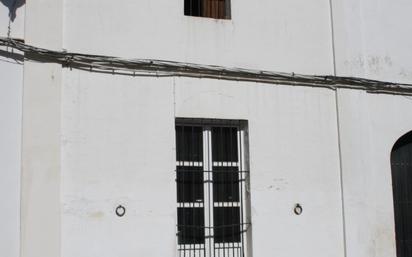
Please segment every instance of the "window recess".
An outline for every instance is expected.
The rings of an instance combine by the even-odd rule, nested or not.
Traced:
[[[205,17],[213,18],[218,19],[231,19],[231,11],[230,0],[184,0],[184,14],[188,16]]]
[[[247,159],[247,121],[219,120],[191,119],[176,119],[176,173],[177,195],[177,229],[178,257],[193,257],[251,257],[247,255],[250,220],[249,209],[249,194],[247,190],[249,181],[249,173]]]

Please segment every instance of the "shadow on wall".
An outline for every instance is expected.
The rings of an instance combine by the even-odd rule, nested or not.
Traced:
[[[16,11],[17,9],[25,4],[26,0],[0,0],[1,3],[9,9],[9,16],[12,22],[13,21],[14,21],[16,17]]]

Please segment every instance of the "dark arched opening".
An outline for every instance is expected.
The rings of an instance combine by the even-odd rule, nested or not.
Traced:
[[[411,131],[400,138],[395,144],[392,150],[391,155],[392,182],[393,186],[394,213],[395,217],[396,246],[397,248],[397,257],[412,257],[412,131]]]

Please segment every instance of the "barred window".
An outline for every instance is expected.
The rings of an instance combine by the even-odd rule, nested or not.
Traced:
[[[247,121],[190,119],[176,119],[176,171],[177,193],[177,232],[178,256],[192,257],[196,256],[211,257],[246,257],[248,230],[250,223],[248,203],[249,195],[247,191],[249,175],[247,159]]]
[[[218,19],[231,19],[230,0],[184,0],[184,14],[188,16],[206,17]]]

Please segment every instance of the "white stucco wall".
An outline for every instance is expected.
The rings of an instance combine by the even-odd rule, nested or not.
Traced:
[[[332,90],[298,87],[266,85],[200,79],[127,77],[63,69],[57,64],[26,62],[24,68],[23,146],[20,151],[21,105],[22,67],[0,60],[0,108],[1,125],[0,167],[6,179],[0,182],[0,190],[8,190],[0,198],[11,211],[0,214],[0,225],[6,227],[7,238],[0,231],[0,239],[11,243],[0,249],[0,255],[17,256],[19,251],[19,188],[20,152],[22,156],[21,225],[22,257],[169,256],[176,251],[176,217],[174,167],[174,118],[179,117],[245,119],[249,121],[253,247],[254,256],[332,256],[353,257],[395,257],[395,249],[389,155],[394,141],[412,128],[411,99],[403,96],[377,95],[351,90],[339,90],[337,98]],[[311,74],[331,74],[357,76],[399,82],[412,82],[410,19],[411,4],[406,1],[354,1],[332,0],[332,16],[329,1],[265,0],[252,4],[246,0],[232,1],[232,20],[216,20],[183,16],[183,1],[38,0],[29,2],[18,10],[18,15],[11,27],[11,36],[25,39],[27,43],[51,49],[134,58],[148,58]],[[0,5],[0,36],[7,36],[8,10]],[[115,217],[114,210],[119,203],[127,208],[127,215],[122,218]],[[303,205],[303,216],[296,217],[292,211],[295,202]]]
[[[343,243],[338,147],[336,121],[336,113],[334,92],[326,89],[267,85],[262,85],[251,83],[223,82],[208,80],[177,79],[176,84],[176,117],[200,117],[234,119],[245,119],[249,121],[250,160],[253,256],[344,256]],[[293,212],[293,208],[296,203],[300,203],[304,210],[302,216],[296,216]]]
[[[10,58],[0,56],[0,176],[1,174],[0,184],[0,256],[18,257],[20,253],[20,181],[21,159],[21,140],[22,118],[23,65]],[[24,32],[24,8],[18,8],[16,19],[10,23],[10,36],[23,38]],[[7,36],[9,24],[9,11],[7,7],[0,2],[0,36]],[[5,51],[5,48],[0,48],[0,52]]]
[[[258,256],[273,253],[288,256],[305,253],[323,253],[326,257],[338,251],[343,254],[339,169],[334,92],[327,90],[265,86],[252,84],[223,82],[212,80],[126,78],[117,76],[88,73],[66,70],[62,98],[62,131],[64,143],[62,147],[62,256],[88,256],[96,254],[107,256],[114,253],[135,254],[150,256],[170,255],[175,250],[175,184],[172,172],[174,168],[174,117],[228,118],[249,120],[251,147],[253,177],[252,214],[256,219],[253,230],[254,250]],[[111,1],[66,1],[64,7],[64,48],[71,51],[135,58],[151,58],[283,71],[298,71],[304,73],[333,74],[332,43],[328,2],[294,0],[287,3],[280,1],[261,1],[253,6],[247,1],[232,1],[232,20],[227,21],[183,16],[183,1],[124,1],[120,3]],[[168,193],[168,197],[159,198],[155,210],[150,214],[155,220],[148,220],[151,203],[147,198],[149,188],[139,187],[142,179],[146,184],[161,188],[160,194]],[[125,201],[131,210],[126,223],[114,215],[114,208]],[[293,205],[300,201],[305,209],[305,215],[297,218],[292,213]],[[318,235],[326,244],[309,235],[321,220],[323,224]],[[170,161],[159,163],[152,160],[152,151]],[[281,240],[281,245],[266,241],[268,233],[274,233],[274,241]],[[291,141],[302,146],[276,147]],[[315,188],[308,187],[307,180],[321,183]],[[152,244],[161,240],[166,247],[154,248]],[[90,240],[101,247],[86,247]],[[324,147],[321,155],[316,155],[316,147]],[[314,105],[310,109],[299,101]],[[135,238],[137,243],[131,244],[128,238]],[[122,240],[115,240],[120,232]],[[175,103],[176,113],[170,107]],[[327,161],[322,161],[326,156],[331,158]],[[305,244],[298,244],[304,238]],[[290,233],[282,233],[286,228]],[[153,227],[154,221],[160,224]]]
[[[0,243],[0,255],[4,256],[19,257],[20,227],[20,162],[21,151],[22,101],[23,69],[21,64],[13,63],[8,59],[0,57],[0,154],[0,172],[1,176],[0,183]]]
[[[25,61],[24,66],[23,122],[22,137],[22,164],[21,179],[22,183],[21,198],[21,257],[52,257],[59,256],[61,252],[60,241],[61,236],[60,223],[61,216],[60,211],[61,207],[60,194],[60,167],[61,128],[60,124],[61,108],[61,96],[62,72],[61,65],[50,63],[45,63],[33,61]],[[40,46],[50,49],[62,49],[62,1],[56,0],[40,0],[38,1],[27,1],[26,6],[25,43],[32,45]]]
[[[176,213],[175,173],[173,95],[173,85],[170,79],[148,79],[105,75],[74,71],[66,73],[62,96],[62,252],[63,257],[114,256],[171,256],[175,253]],[[126,215],[120,219],[114,211],[119,204],[126,208]]]
[[[135,78],[66,70],[62,105],[62,256],[106,256],[121,255],[126,256],[143,255],[148,256],[171,255],[175,254],[176,196],[175,182],[174,117],[249,119],[249,131],[251,166],[253,241],[254,256],[295,256],[305,253],[311,256],[343,256],[343,240],[340,183],[335,104],[334,92],[326,89],[297,88],[195,79],[179,79]],[[114,210],[119,203],[127,207],[127,215],[123,218],[116,217]],[[301,202],[305,213],[299,217],[293,214],[293,205]],[[160,241],[163,247],[157,247]]]
[[[407,96],[375,95],[353,90],[340,90],[338,95],[342,153],[345,217],[348,256],[354,257],[373,256],[379,257],[396,256],[393,208],[390,155],[393,145],[403,135],[412,130],[412,98]]]
[[[89,0],[90,1],[73,0],[65,2],[65,20],[64,24],[65,38],[64,47],[72,51],[135,58],[149,58],[240,67],[315,74],[329,74],[333,73],[328,1],[306,0],[261,0],[252,4],[249,0],[240,0],[232,1],[232,20],[219,20],[204,18],[183,16],[183,1],[161,0],[157,1],[145,0],[135,1],[131,0],[113,1]]]
[[[412,54],[409,49],[412,44],[412,35],[408,32],[412,31],[412,18],[410,14],[412,7],[412,2],[407,0],[392,1],[390,0],[365,0],[361,1],[355,0],[332,0],[334,23],[337,74],[343,76],[355,76],[397,82],[412,83]]]

